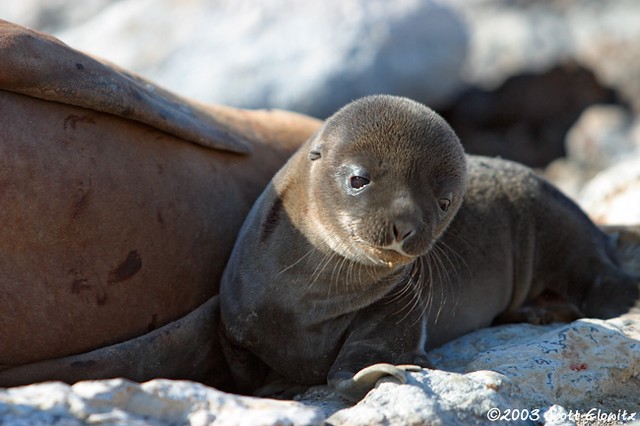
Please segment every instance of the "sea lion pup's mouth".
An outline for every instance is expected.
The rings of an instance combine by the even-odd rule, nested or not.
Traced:
[[[417,256],[409,255],[405,253],[401,253],[393,249],[385,248],[372,247],[371,249],[375,254],[375,258],[379,260],[381,264],[384,264],[389,267],[402,266],[411,263],[415,260]]]
[[[391,245],[381,246],[369,243],[359,238],[353,238],[358,251],[357,256],[359,261],[364,264],[372,264],[379,266],[395,267],[402,266],[412,263],[416,258],[424,253],[414,254],[406,253],[401,245]]]

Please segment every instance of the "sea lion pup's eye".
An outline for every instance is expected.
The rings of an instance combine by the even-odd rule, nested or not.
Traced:
[[[356,189],[361,189],[370,183],[370,179],[367,178],[362,176],[356,176],[358,175],[350,177],[349,184],[351,188]]]
[[[440,208],[442,212],[447,212],[448,208],[449,209],[451,202],[451,200],[447,198],[442,198],[438,200],[439,208]]]

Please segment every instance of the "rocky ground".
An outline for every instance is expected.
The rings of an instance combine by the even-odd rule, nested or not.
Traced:
[[[534,166],[576,200],[598,223],[640,225],[640,24],[640,4],[635,0],[516,0],[451,0],[446,2],[363,0],[308,2],[229,0],[90,0],[26,0],[3,5],[3,18],[52,33],[76,48],[101,56],[144,75],[181,94],[206,101],[246,107],[279,107],[324,117],[355,97],[380,92],[406,95],[434,107],[451,122],[470,152],[511,158]],[[431,353],[441,371],[414,372],[408,384],[383,383],[353,408],[324,387],[315,388],[293,401],[278,401],[231,396],[195,383],[160,380],[139,384],[118,380],[79,383],[75,385],[45,384],[0,391],[0,424],[323,424],[416,424],[611,424],[640,409],[640,317],[631,315],[606,321],[584,319],[568,325],[539,326],[513,325],[477,331]]]
[[[351,406],[325,386],[316,387],[290,401],[242,397],[226,394],[197,383],[160,379],[138,384],[121,379],[81,382],[71,386],[59,383],[46,383],[0,391],[0,424],[21,425],[46,424],[75,425],[89,424],[102,425],[120,424],[135,425],[208,425],[408,425],[529,424],[533,425],[612,424],[619,420],[630,421],[640,417],[640,315],[631,315],[607,321],[585,319],[566,325],[535,326],[531,325],[511,325],[480,330],[441,347],[430,354],[439,370],[412,373],[407,384],[400,385],[392,381],[383,381],[358,404]]]

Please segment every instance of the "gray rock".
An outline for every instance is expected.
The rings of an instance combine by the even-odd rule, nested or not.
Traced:
[[[205,101],[248,107],[281,107],[324,117],[355,97],[375,92],[385,92],[409,96],[436,107],[451,103],[459,92],[469,85],[485,88],[495,88],[511,76],[547,70],[569,61],[576,62],[594,71],[603,84],[617,90],[640,112],[640,50],[640,3],[634,0],[586,0],[520,1],[500,0],[431,2],[404,0],[389,2],[382,0],[329,0],[321,2],[222,0],[184,2],[177,0],[95,0],[80,2],[73,0],[27,0],[3,5],[3,18],[52,32],[73,46],[103,57],[142,74],[179,93]]]
[[[464,25],[455,11],[444,4],[414,0],[402,0],[391,3],[383,0],[331,0],[320,2],[290,2],[283,0],[271,0],[258,3],[248,0],[227,0],[184,2],[172,0],[157,1],[121,0],[86,22],[57,34],[62,40],[75,47],[103,57],[141,73],[176,92],[201,100],[243,107],[278,107],[325,117],[353,99],[370,93],[385,92],[410,96],[436,105],[452,98],[460,87],[459,74],[466,56],[467,38]]]
[[[640,398],[639,376],[640,372],[640,343],[637,339],[638,331],[634,329],[640,318],[636,316],[606,321],[591,319],[584,319],[541,333],[537,327],[529,326],[530,332],[525,335],[522,325],[507,326],[504,331],[518,334],[519,339],[502,338],[494,347],[479,354],[465,367],[465,371],[490,370],[503,374],[518,384],[522,392],[519,398],[521,406],[542,406],[557,404],[574,409],[582,409],[599,406],[603,400],[611,404],[632,404]],[[471,351],[479,338],[491,341],[493,336],[480,337],[476,334],[471,336],[464,350]],[[607,409],[629,408],[614,406],[602,407]],[[528,334],[529,339],[522,338]],[[632,399],[626,400],[625,395]]]
[[[2,3],[0,18],[6,20],[10,21],[51,33],[60,31],[84,21],[92,17],[101,12],[105,7],[114,2],[114,0],[23,0],[19,1],[6,1]]]
[[[542,71],[572,59],[594,71],[604,84],[618,90],[640,112],[640,82],[636,77],[640,72],[640,18],[640,3],[634,0],[619,0],[603,2],[598,0],[575,1],[559,0],[548,1],[544,0],[525,1],[491,0],[468,2],[464,0],[451,0],[464,15],[469,26],[471,44],[469,50],[470,54],[465,69],[464,78],[467,83],[489,88],[498,86],[510,76],[528,72]]]
[[[640,156],[640,119],[621,107],[610,105],[594,105],[584,111],[568,133],[565,141],[567,156],[555,161],[546,168],[545,175],[568,195],[590,211],[607,209],[609,213],[619,213],[624,210],[610,204],[607,199],[623,186],[632,185],[637,178],[633,171],[633,166],[616,168],[618,164],[630,161]],[[585,186],[601,172],[606,177],[599,177],[598,182],[613,180],[608,189],[606,183],[598,183],[584,195]],[[603,191],[602,196],[598,196],[597,191]],[[604,172],[609,169],[615,170],[610,172]],[[618,176],[619,172],[624,173]]]

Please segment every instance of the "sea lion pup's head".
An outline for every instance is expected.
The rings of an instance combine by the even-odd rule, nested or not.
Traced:
[[[455,133],[443,118],[427,107],[406,98],[378,95],[363,98],[348,104],[328,119],[315,137],[306,145],[310,163],[308,196],[311,206],[313,234],[333,251],[348,259],[366,265],[403,265],[426,253],[449,225],[460,206],[466,189],[466,165],[464,151]]]

